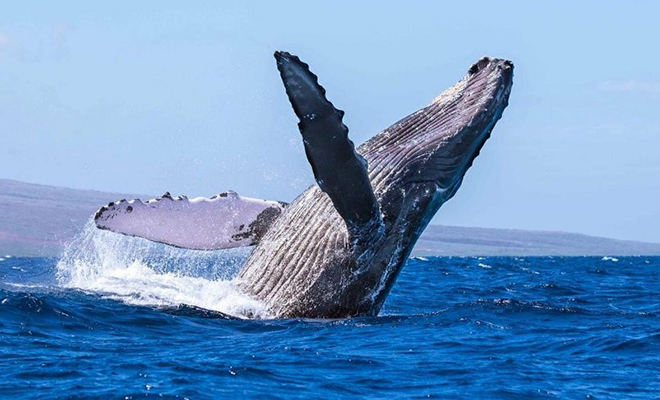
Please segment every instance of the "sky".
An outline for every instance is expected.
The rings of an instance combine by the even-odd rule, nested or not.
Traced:
[[[515,63],[514,83],[509,106],[453,199],[443,206],[431,223],[466,226],[568,231],[615,238],[660,242],[660,54],[658,50],[660,3],[649,1],[458,2],[425,1],[239,2],[4,2],[0,7],[0,178],[84,189],[157,195],[167,192],[206,197],[230,188],[245,196],[290,201],[315,181],[305,158],[294,115],[286,97],[271,53],[286,49],[308,62],[326,89],[329,100],[346,112],[345,123],[357,145],[425,104],[464,76],[470,65],[484,55],[510,59]]]

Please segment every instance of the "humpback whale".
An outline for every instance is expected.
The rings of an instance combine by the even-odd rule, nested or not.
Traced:
[[[334,107],[308,65],[292,54],[277,51],[274,56],[288,98],[298,119],[305,152],[317,182],[289,204],[242,197],[233,192],[220,194],[210,199],[165,196],[145,202],[138,200],[114,202],[101,208],[94,217],[97,227],[128,235],[137,236],[179,247],[208,250],[255,245],[235,280],[242,291],[266,304],[272,315],[279,318],[339,318],[377,315],[418,238],[439,208],[454,195],[507,105],[513,79],[513,64],[507,60],[483,57],[470,67],[466,76],[427,105],[399,121],[356,148],[348,136],[348,128],[342,123],[344,112]]]

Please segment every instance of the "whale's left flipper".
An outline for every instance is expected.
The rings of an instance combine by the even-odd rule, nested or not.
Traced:
[[[286,204],[284,203],[243,197],[232,191],[228,191],[209,198],[199,198],[189,199],[184,196],[172,197],[168,192],[159,198],[146,201],[137,200],[113,202],[99,209],[94,218],[96,227],[130,236],[140,237],[153,241],[183,248],[201,250],[213,250],[256,245],[270,226],[280,215]]]
[[[334,206],[345,222],[351,236],[356,237],[381,225],[380,210],[368,176],[366,160],[355,150],[354,145],[348,137],[348,128],[342,123],[343,111],[336,109],[331,102],[326,99],[324,89],[318,82],[317,76],[310,71],[308,66],[297,57],[285,52],[276,52],[275,57],[288,97],[299,120],[299,129],[303,137],[305,152],[312,167],[315,178],[319,186],[330,198]]]

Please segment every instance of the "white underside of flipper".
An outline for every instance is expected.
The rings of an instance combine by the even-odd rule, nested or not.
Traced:
[[[98,228],[183,248],[202,250],[214,250],[256,245],[270,225],[282,213],[285,203],[242,197],[232,190],[209,198],[197,198],[189,199],[185,196],[173,197],[168,193],[159,198],[144,202],[138,199],[129,201],[123,200],[111,203],[101,208],[93,218]]]

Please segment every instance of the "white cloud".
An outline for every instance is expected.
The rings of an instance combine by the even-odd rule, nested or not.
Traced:
[[[58,44],[63,44],[67,42],[71,34],[74,30],[73,26],[65,22],[58,22],[51,27],[51,40]]]
[[[10,43],[10,41],[9,37],[1,32],[0,33],[0,61],[3,59],[6,53],[6,49],[7,49]]]
[[[618,80],[601,82],[601,83],[597,85],[597,90],[605,92],[626,93],[644,93],[655,94],[660,93],[660,82],[647,81],[643,81],[632,79],[626,80]]]

